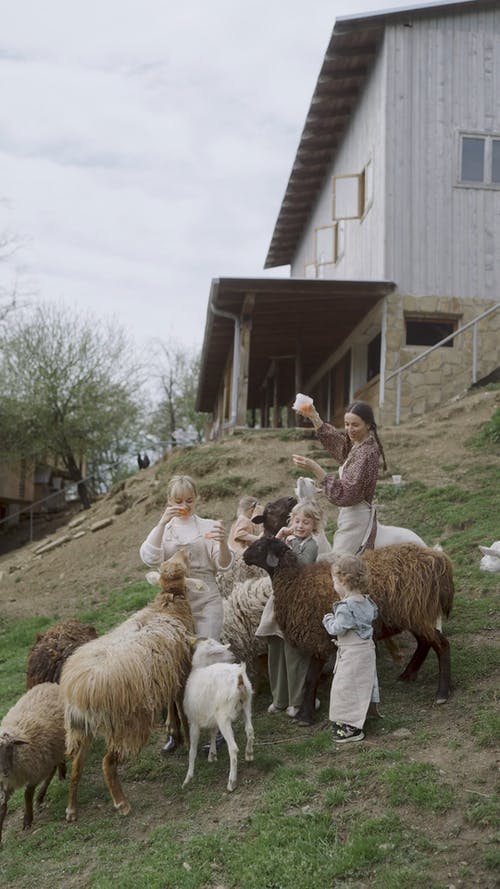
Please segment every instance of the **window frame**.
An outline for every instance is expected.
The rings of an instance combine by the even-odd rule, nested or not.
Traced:
[[[457,331],[460,325],[461,316],[442,313],[436,313],[409,311],[404,313],[404,323],[405,339],[403,348],[408,349],[416,349],[425,350],[435,347],[440,340],[435,343],[426,344],[412,343],[408,343],[408,322],[439,324],[446,324],[451,326],[453,330],[440,339],[444,339]],[[439,348],[455,348],[455,337],[452,337],[445,345]]]
[[[492,181],[493,151],[493,142],[500,141],[500,134],[460,130],[457,135],[456,187],[463,188],[483,189],[496,191],[500,189],[500,181],[496,182]],[[483,180],[479,181],[469,180],[462,179],[462,170],[463,140],[467,138],[472,139],[482,139],[484,142],[484,159]]]

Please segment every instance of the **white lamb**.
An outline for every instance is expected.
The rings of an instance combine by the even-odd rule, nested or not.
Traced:
[[[235,789],[237,777],[237,758],[238,748],[235,742],[232,723],[243,712],[247,740],[245,752],[246,761],[253,761],[254,731],[251,718],[252,688],[247,676],[245,664],[234,664],[234,657],[228,646],[211,639],[202,639],[197,642],[193,655],[191,671],[186,684],[183,704],[185,714],[189,723],[190,737],[189,764],[183,787],[191,780],[194,774],[194,767],[201,728],[210,728],[210,747],[208,757],[209,762],[215,761],[217,757],[215,740],[218,728],[227,742],[230,761],[230,768],[227,790],[231,792]]]
[[[480,545],[479,548],[483,555],[479,566],[481,570],[494,573],[500,572],[500,540],[492,543],[490,547],[487,547]]]

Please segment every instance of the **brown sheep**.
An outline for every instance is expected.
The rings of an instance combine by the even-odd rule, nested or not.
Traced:
[[[436,703],[444,703],[449,696],[450,678],[450,662],[449,643],[438,627],[443,616],[449,617],[453,601],[454,589],[451,561],[444,553],[409,543],[399,544],[365,552],[363,557],[369,564],[371,575],[370,594],[379,609],[379,618],[375,625],[375,639],[383,639],[407,630],[417,639],[417,647],[400,679],[415,680],[431,646],[437,654],[439,665],[439,678]],[[326,561],[300,567],[295,555],[286,544],[275,538],[260,538],[245,549],[244,558],[247,563],[265,568],[272,578],[276,618],[288,641],[299,649],[310,652],[312,659],[306,682],[304,701],[296,719],[310,724],[313,720],[316,689],[322,667],[332,652],[331,639],[322,625],[322,616],[331,610],[332,600],[337,597],[333,587],[329,565]]]
[[[189,560],[185,551],[179,551],[160,566],[161,591],[150,605],[137,612],[109,633],[78,648],[64,665],[60,685],[65,705],[66,742],[68,754],[74,757],[66,817],[68,821],[76,820],[76,795],[86,753],[93,737],[99,735],[103,737],[107,748],[102,764],[104,776],[116,809],[126,816],[130,811],[130,806],[124,795],[117,773],[117,764],[124,756],[137,754],[145,744],[160,711],[175,702],[180,713],[184,688],[191,662],[190,636],[194,630],[191,610],[186,595],[186,575],[189,569]]]
[[[36,799],[39,806],[43,801],[47,789],[57,769],[60,778],[64,778],[66,773],[64,758],[65,751],[64,710],[59,686],[52,683],[42,683],[27,691],[5,715],[0,725],[0,840],[9,798],[16,789],[25,786],[23,829],[29,828],[33,820],[33,799],[36,786],[43,781]]]
[[[62,621],[37,634],[35,642],[29,652],[27,664],[26,683],[27,689],[44,682],[58,683],[63,665],[69,656],[82,644],[96,638],[98,634],[94,627],[89,624],[85,624],[77,619],[72,618]]]

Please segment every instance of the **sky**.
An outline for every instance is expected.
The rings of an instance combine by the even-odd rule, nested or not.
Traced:
[[[419,3],[354,0],[194,0],[182,5],[172,0],[4,0],[0,36],[0,81],[2,85],[2,112],[0,120],[0,233],[19,240],[20,248],[0,268],[0,283],[10,288],[15,279],[31,300],[64,303],[103,322],[117,321],[145,354],[154,339],[173,340],[193,350],[202,346],[211,279],[225,277],[289,276],[289,266],[264,272],[264,263],[315,85],[336,17]]]

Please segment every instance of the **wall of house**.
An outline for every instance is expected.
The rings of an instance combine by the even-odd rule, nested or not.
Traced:
[[[453,347],[439,347],[402,374],[400,407],[401,422],[421,416],[431,409],[463,393],[472,385],[473,327],[455,338]],[[436,312],[458,317],[460,327],[474,320],[478,314],[477,302],[473,298],[442,297],[430,295],[416,297],[394,293],[387,297],[386,371],[387,375],[426,351],[426,346],[406,346],[405,313],[423,312],[429,314]],[[476,376],[478,382],[500,366],[500,309],[477,324],[477,353]],[[386,381],[384,403],[379,408],[379,417],[385,424],[393,424],[396,420],[396,397],[397,377]],[[488,307],[488,303],[484,303],[483,310]],[[489,305],[495,305],[490,299]]]
[[[500,242],[500,190],[493,188],[464,187],[459,185],[459,131],[500,135],[500,15],[493,10],[466,11],[462,14],[420,17],[409,25],[387,25],[384,47],[387,67],[386,224],[387,251],[383,277],[395,281],[402,292],[417,295],[424,294],[487,299],[500,297],[500,252],[496,247]]]
[[[384,186],[383,179],[385,164],[384,112],[386,101],[385,55],[382,51],[377,58],[371,76],[367,78],[365,88],[360,98],[358,109],[348,128],[336,157],[325,178],[324,184],[303,235],[291,266],[291,277],[305,277],[305,265],[314,262],[314,234],[316,228],[332,224],[333,191],[332,176],[361,173],[370,159],[373,166],[373,202],[362,220],[345,220],[344,253],[338,263],[323,266],[319,276],[332,279],[379,280],[384,279]]]

